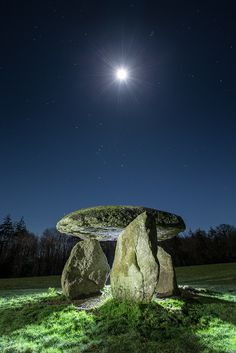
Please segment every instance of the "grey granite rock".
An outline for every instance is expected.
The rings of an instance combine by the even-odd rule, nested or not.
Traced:
[[[178,289],[175,272],[171,255],[166,252],[161,246],[158,246],[157,255],[158,260],[160,268],[159,272],[159,276],[156,289],[156,292],[159,297],[167,297],[178,294]]]
[[[157,245],[156,224],[154,216],[145,212],[135,218],[125,229],[120,235],[118,239],[117,244],[114,261],[111,273],[111,280],[112,294],[114,298],[123,301],[131,301],[145,303],[150,302],[154,294],[158,278],[159,267],[157,257]]]
[[[64,294],[71,299],[74,299],[91,296],[98,293],[104,286],[110,269],[105,255],[98,241],[93,239],[79,242],[74,246],[63,270],[61,281],[62,289]]]

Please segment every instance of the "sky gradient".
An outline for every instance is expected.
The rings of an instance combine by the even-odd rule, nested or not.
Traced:
[[[54,226],[62,216],[79,208],[100,205],[141,205],[175,213],[182,216],[188,228],[207,228],[223,223],[236,224],[236,113],[235,96],[236,28],[233,2],[213,1],[167,2],[163,5],[156,1],[10,1],[2,1],[0,7],[0,40],[1,44],[0,67],[0,218],[10,213],[15,220],[23,216],[29,228],[39,234],[44,228]],[[131,78],[125,85],[114,81],[114,68],[124,64],[130,70]]]

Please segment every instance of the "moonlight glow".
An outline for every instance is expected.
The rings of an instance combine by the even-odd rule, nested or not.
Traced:
[[[126,81],[128,78],[128,73],[127,69],[126,69],[122,67],[120,69],[119,67],[116,71],[115,75],[117,80],[123,82],[121,81]]]

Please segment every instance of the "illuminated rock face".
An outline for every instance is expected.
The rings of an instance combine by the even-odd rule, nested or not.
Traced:
[[[172,296],[178,294],[178,289],[175,272],[171,255],[166,252],[161,246],[158,246],[157,257],[159,264],[159,276],[156,289],[156,292],[159,297],[167,297]]]
[[[110,269],[107,260],[99,243],[97,240],[86,240],[78,243],[74,246],[63,270],[61,281],[62,289],[64,294],[71,299],[74,299],[91,296],[100,292],[100,291],[104,286]]]
[[[185,225],[181,217],[170,213],[140,206],[98,206],[96,207],[88,208],[79,210],[65,216],[57,224],[57,229],[62,233],[63,233],[79,237],[84,240],[89,239],[95,239],[102,241],[117,240],[121,232],[139,215],[144,212],[154,217],[157,231],[157,236],[159,241],[169,239],[185,229]]]
[[[125,229],[118,238],[114,261],[111,273],[111,284],[113,297],[119,300],[125,301],[126,300],[144,303],[150,302],[155,291],[158,279],[159,267],[157,257],[157,237],[155,220],[153,216],[144,212],[133,220]]]

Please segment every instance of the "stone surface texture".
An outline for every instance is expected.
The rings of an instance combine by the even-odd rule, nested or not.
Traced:
[[[175,270],[173,264],[171,255],[166,252],[161,246],[158,246],[157,254],[157,258],[159,263],[159,276],[156,289],[156,294],[157,292],[158,297],[167,297],[172,296],[178,294],[178,288],[176,279]]]
[[[100,292],[100,291],[104,286],[110,269],[105,255],[98,241],[93,239],[79,242],[74,246],[63,270],[61,281],[63,293],[71,299],[76,299],[91,296]]]
[[[181,217],[170,213],[149,208],[137,206],[99,206],[95,207],[82,209],[69,214],[62,218],[57,224],[57,228],[60,232],[79,237],[82,239],[96,239],[101,241],[108,240],[116,240],[121,232],[139,215],[144,212],[154,217],[157,231],[157,236],[159,241],[165,240],[173,237],[185,229],[185,225]]]
[[[125,229],[118,238],[114,261],[111,273],[111,284],[113,297],[124,302],[125,300],[145,303],[150,302],[156,289],[159,271],[159,267],[157,257],[157,239],[155,218],[151,214],[144,212],[135,218]]]

